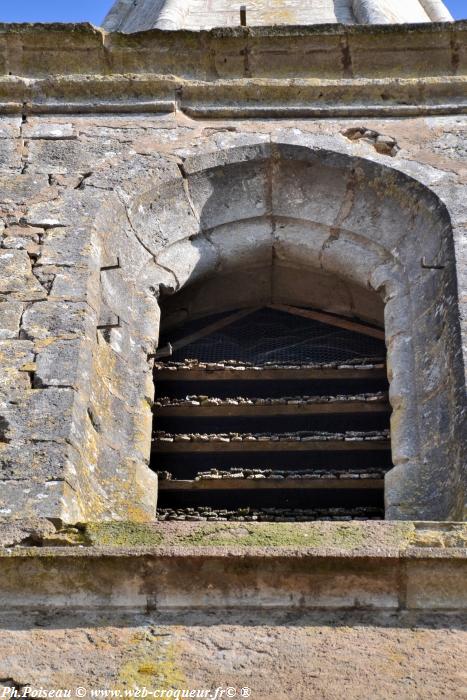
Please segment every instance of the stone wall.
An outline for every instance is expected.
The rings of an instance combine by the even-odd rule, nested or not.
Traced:
[[[465,285],[466,176],[464,116],[349,116],[322,120],[303,115],[279,118],[245,118],[254,79],[232,77],[230,90],[237,90],[238,105],[225,118],[202,117],[199,94],[197,119],[167,104],[165,112],[147,114],[133,92],[126,107],[135,114],[116,114],[109,102],[101,103],[104,114],[83,114],[86,80],[80,77],[69,105],[48,103],[38,115],[39,80],[6,77],[0,87],[4,96],[14,83],[18,94],[34,85],[33,109],[26,102],[22,114],[0,117],[1,323],[1,514],[13,516],[38,514],[69,522],[99,519],[152,520],[156,501],[156,478],[147,466],[150,451],[153,353],[157,346],[161,297],[174,322],[190,315],[268,301],[310,304],[381,323],[384,309],[391,387],[394,468],[386,479],[387,517],[443,519],[461,517],[463,472],[464,364],[461,335],[467,332]],[[208,95],[227,95],[227,85],[216,79],[204,88],[203,108],[211,109]],[[125,61],[136,69],[135,39],[129,39]],[[233,35],[218,41],[238,52],[243,42]],[[20,75],[35,73],[24,52]],[[199,80],[183,86],[185,98],[200,88]],[[424,110],[438,112],[438,106],[425,99]],[[109,76],[91,79],[103,89]],[[288,93],[283,93],[281,109],[287,114]],[[12,65],[11,36],[5,66]],[[365,81],[357,78],[349,93]],[[111,39],[122,50],[122,38]],[[452,76],[444,82],[454,91]],[[410,91],[403,80],[392,81]]]

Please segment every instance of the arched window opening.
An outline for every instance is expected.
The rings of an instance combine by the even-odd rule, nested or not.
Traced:
[[[159,475],[158,517],[162,520],[193,520],[302,521],[328,519],[384,518],[384,475],[392,468],[389,429],[389,409],[383,331],[366,323],[308,308],[279,305],[230,311],[197,318],[162,331],[155,367],[155,397],[152,467]]]

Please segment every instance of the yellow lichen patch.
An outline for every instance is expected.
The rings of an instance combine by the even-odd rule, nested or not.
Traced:
[[[454,547],[467,548],[467,523],[415,523],[410,541],[411,546],[421,547],[450,548]]]
[[[120,668],[118,681],[123,687],[132,688],[145,687],[149,690],[160,690],[177,689],[186,687],[186,681],[183,674],[178,667],[176,645],[165,636],[158,636],[154,629],[136,634],[128,650],[129,657]]]
[[[24,372],[33,372],[37,370],[37,364],[34,362],[30,362],[23,365],[19,368],[19,371]]]

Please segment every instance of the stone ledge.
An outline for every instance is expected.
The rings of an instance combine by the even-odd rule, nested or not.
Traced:
[[[467,549],[461,545],[465,542],[467,527],[461,523],[407,523],[385,522],[278,524],[235,523],[207,524],[189,523],[142,525],[119,523],[106,523],[53,530],[35,521],[35,532],[43,528],[42,546],[16,546],[0,548],[0,609],[101,609],[149,610],[259,608],[322,609],[364,608],[398,610],[467,610],[467,592],[464,585],[467,572]],[[67,534],[75,536],[74,547],[60,546]],[[76,533],[81,533],[81,546]]]
[[[69,560],[70,562],[88,560],[118,560],[151,561],[200,560],[204,561],[225,559],[246,561],[253,560],[305,560],[309,562],[349,561],[360,562],[396,561],[400,562],[419,561],[458,561],[467,562],[467,548],[451,548],[447,549],[410,547],[406,549],[369,547],[356,550],[352,550],[328,547],[305,547],[295,548],[287,546],[262,547],[208,546],[201,547],[193,546],[177,546],[143,546],[127,547],[95,546],[89,547],[81,546],[73,548],[66,546],[30,547],[12,548],[0,548],[0,564],[8,560],[23,561],[52,561]]]
[[[46,518],[20,519],[5,517],[0,520],[0,556],[23,555],[26,548],[39,556],[50,549],[57,554],[73,554],[93,557],[93,552],[126,555],[126,554],[181,551],[186,552],[213,551],[226,554],[253,552],[264,555],[282,553],[319,553],[324,552],[326,556],[334,552],[368,555],[386,555],[403,557],[405,552],[431,552],[435,556],[467,551],[467,523],[457,522],[387,521],[372,520],[343,522],[321,521],[295,523],[247,522],[161,522],[145,523],[113,521],[64,525]]]
[[[179,109],[194,117],[331,116],[411,115],[461,113],[467,112],[467,103],[461,98],[465,90],[467,21],[424,25],[350,26],[335,25],[218,29],[200,32],[151,30],[131,35],[108,34],[89,25],[0,25],[0,113],[130,112],[135,111],[161,112]],[[411,45],[402,65],[399,57],[409,41]]]
[[[213,548],[201,550],[187,547],[143,549],[81,548],[72,550],[63,548],[27,549],[0,557],[0,610],[112,610],[119,609],[135,611],[258,609],[272,608],[305,610],[312,609],[467,610],[467,593],[464,586],[467,569],[467,555],[459,551],[407,551],[402,555],[396,551],[379,552],[376,548],[365,552],[293,550],[279,548],[274,552],[263,549],[238,550]]]

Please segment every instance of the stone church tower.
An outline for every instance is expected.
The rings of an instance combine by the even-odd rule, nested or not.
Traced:
[[[25,687],[134,689],[171,690],[221,689],[216,697],[289,698],[460,696],[456,672],[463,659],[457,612],[465,607],[466,362],[467,358],[467,22],[454,22],[441,0],[257,0],[243,5],[217,0],[117,0],[99,29],[88,24],[0,25],[0,598],[5,632],[0,632],[0,685],[22,692]],[[426,670],[426,655],[437,650],[437,675]],[[386,660],[366,661],[373,648]],[[416,629],[428,630],[421,643]]]

